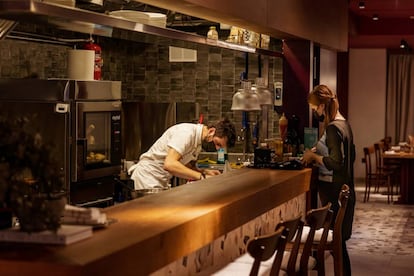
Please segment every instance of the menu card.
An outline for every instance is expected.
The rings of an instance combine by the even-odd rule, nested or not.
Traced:
[[[309,128],[305,127],[304,130],[304,145],[305,149],[310,149],[315,146],[318,140],[318,129],[316,128]]]

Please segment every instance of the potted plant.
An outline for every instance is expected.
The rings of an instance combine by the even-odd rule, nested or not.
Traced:
[[[52,147],[44,143],[41,134],[30,129],[30,119],[26,117],[11,119],[5,116],[0,116],[0,210],[3,210],[3,218],[6,209],[10,211],[12,215],[17,217],[21,231],[34,232],[48,230],[56,231],[60,226],[60,218],[66,203],[66,196],[63,175],[54,159]]]

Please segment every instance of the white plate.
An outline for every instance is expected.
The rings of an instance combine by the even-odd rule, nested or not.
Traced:
[[[149,19],[150,19],[149,15],[146,14],[142,12],[130,10],[119,10],[117,11],[113,11],[109,13],[109,15],[118,17],[129,20],[135,22],[139,23],[148,24]]]
[[[146,24],[155,26],[160,27],[166,27],[166,15],[159,13],[147,12],[143,12],[131,10],[117,10],[119,11],[115,11],[109,12],[109,15],[121,18],[132,21],[138,23]]]
[[[143,12],[143,13],[148,15],[151,19],[156,20],[164,20],[166,19],[166,15],[161,13],[147,12]]]

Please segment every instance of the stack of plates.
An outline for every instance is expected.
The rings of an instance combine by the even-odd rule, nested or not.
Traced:
[[[160,13],[146,12],[144,13],[149,16],[149,20],[148,24],[151,25],[164,28],[166,27],[166,15]]]
[[[73,7],[75,6],[75,0],[43,0],[43,2],[48,3],[50,3],[55,4],[68,6]]]
[[[156,26],[159,27],[165,27],[166,25],[166,16],[163,14],[159,13],[143,12],[132,10],[119,10],[117,11],[113,11],[109,13],[109,15],[118,17],[129,20],[134,22],[139,23]]]

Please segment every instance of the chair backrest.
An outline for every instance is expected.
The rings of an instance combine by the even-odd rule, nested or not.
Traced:
[[[294,271],[296,263],[299,250],[304,223],[302,220],[302,216],[300,215],[290,220],[280,222],[276,227],[276,230],[277,228],[282,226],[288,229],[289,233],[287,237],[287,241],[289,242],[293,242],[293,245],[290,252],[288,263],[287,267],[288,271]],[[282,264],[276,264],[276,266],[279,265],[279,266]]]
[[[363,148],[364,154],[363,162],[365,163],[365,176],[366,178],[370,177],[371,174],[372,176],[373,171],[373,167],[372,160],[371,156],[373,156],[375,152],[374,146],[369,146],[371,147],[365,147]]]
[[[261,262],[270,259],[274,254],[276,252],[275,260],[272,267],[271,271],[271,275],[279,275],[280,266],[285,248],[287,240],[286,238],[289,234],[289,230],[282,226],[273,233],[256,237],[250,240],[247,245],[247,252],[254,258],[254,262],[250,272],[250,276],[258,275],[259,270]],[[277,268],[277,263],[280,265]]]
[[[383,170],[383,165],[384,167],[383,160],[384,144],[383,142],[379,142],[374,144],[375,153],[375,157],[377,173],[381,173],[381,170]]]
[[[290,220],[282,221],[276,225],[275,231],[279,229],[279,227],[283,227],[282,226],[289,230],[289,233],[287,237],[287,241],[290,242],[294,239],[293,238],[297,236],[296,232],[299,230],[300,230],[301,224],[303,227],[302,215],[298,215],[298,216],[291,219]]]
[[[333,245],[334,261],[334,272],[336,276],[341,275],[343,271],[342,240],[342,226],[347,207],[349,196],[350,198],[350,190],[348,185],[344,184],[341,189],[339,195],[338,202],[340,207],[337,214],[335,221],[333,232],[333,242],[332,247]]]
[[[307,275],[309,258],[311,255],[316,230],[323,228],[324,229],[321,238],[319,242],[318,252],[325,248],[327,238],[332,218],[332,211],[330,210],[331,204],[330,202],[321,208],[309,210],[306,217],[306,222],[309,227],[309,232],[306,240],[303,246],[302,253],[300,261],[300,273],[306,275]]]
[[[385,143],[384,144],[384,150],[388,150],[391,149],[392,142],[392,138],[391,136],[388,136],[384,137],[382,140],[381,138],[381,142]]]

